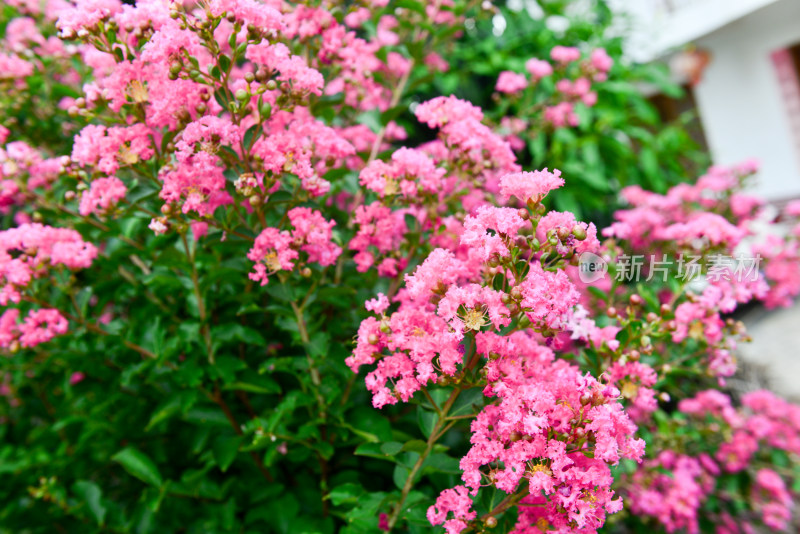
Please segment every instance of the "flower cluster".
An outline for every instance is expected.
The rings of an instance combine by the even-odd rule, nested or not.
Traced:
[[[68,329],[68,321],[62,316],[58,310],[44,308],[30,311],[21,323],[18,323],[19,309],[9,308],[0,317],[0,348],[9,349],[13,352],[21,347],[28,348],[50,341],[53,337],[67,333]]]
[[[716,390],[702,392],[679,403],[679,410],[690,417],[690,425],[700,430],[708,440],[703,448],[703,439],[688,443],[684,452],[665,450],[654,459],[645,461],[633,476],[628,491],[633,512],[654,518],[670,533],[684,529],[690,533],[700,533],[699,518],[709,512],[703,510],[710,498],[724,491],[726,478],[747,472],[752,478],[752,489],[739,497],[745,501],[753,514],[751,520],[739,525],[731,520],[730,509],[715,510],[722,533],[729,534],[753,531],[753,524],[758,517],[763,525],[774,531],[786,531],[791,521],[792,496],[783,477],[768,467],[757,467],[776,454],[797,455],[800,450],[800,407],[791,404],[766,391],[755,391],[742,396],[742,409],[734,409],[729,397]],[[736,497],[729,494],[722,502]]]
[[[571,326],[580,295],[563,269],[578,249],[593,249],[598,246],[595,229],[555,211],[543,217],[538,207],[547,192],[563,184],[559,171],[546,171],[510,174],[499,179],[499,192],[507,197],[515,196],[529,207],[520,209],[480,205],[459,226],[460,239],[450,249],[436,248],[405,280],[405,287],[394,299],[400,307],[388,315],[389,300],[382,294],[380,304],[370,302],[367,307],[379,315],[362,321],[355,350],[346,362],[355,372],[363,365],[377,364],[365,379],[376,407],[410,401],[416,392],[431,385],[455,381],[461,387],[483,387],[486,403],[471,425],[471,450],[460,460],[464,485],[444,491],[427,513],[433,524],[444,523],[449,534],[463,531],[477,518],[468,495],[476,495],[482,486],[491,485],[513,496],[520,505],[519,532],[535,524],[592,532],[604,524],[606,514],[621,510],[621,500],[615,499],[609,467],[623,458],[641,459],[645,442],[632,436],[637,429],[618,402],[621,392],[612,385],[605,385],[559,358],[545,345]],[[472,109],[453,100],[438,103],[450,113],[471,114]],[[420,114],[433,125],[446,124],[432,105]],[[491,281],[499,276],[506,281],[498,287]],[[536,237],[541,230],[543,244]]]
[[[311,263],[317,263],[323,266],[333,265],[341,253],[341,248],[331,241],[333,227],[336,221],[328,221],[323,218],[320,212],[309,208],[297,207],[286,213],[293,230],[282,230],[272,227],[265,228],[257,237],[253,246],[247,254],[248,259],[255,263],[253,272],[249,275],[251,280],[258,281],[263,285],[267,284],[268,276],[282,270],[292,270],[297,266],[304,270],[309,268],[299,266]],[[295,263],[300,257],[300,252],[305,252],[305,260],[301,263]]]
[[[588,58],[581,62],[581,50],[572,47],[556,46],[551,51],[550,57],[552,62],[536,58],[529,59],[525,64],[525,68],[530,77],[510,71],[500,72],[495,88],[498,92],[508,95],[517,95],[526,90],[542,85],[542,81],[546,79],[554,85],[555,91],[545,105],[543,112],[543,119],[555,128],[572,127],[577,126],[579,121],[578,116],[575,112],[575,106],[579,103],[588,107],[594,106],[597,101],[597,93],[593,90],[593,83],[605,81],[614,62],[603,48],[594,49]],[[516,135],[511,135],[515,143],[520,138]]]
[[[35,279],[47,276],[52,269],[56,269],[60,266],[73,270],[88,268],[99,253],[97,248],[90,243],[85,242],[77,231],[64,228],[55,228],[36,223],[19,225],[21,226],[0,232],[0,305],[4,306],[11,302],[20,302],[22,296],[21,291],[25,290]]]

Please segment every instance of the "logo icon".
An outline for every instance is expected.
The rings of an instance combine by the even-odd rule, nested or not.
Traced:
[[[588,284],[596,281],[604,277],[608,270],[608,266],[606,262],[602,257],[590,252],[584,252],[579,257],[579,263],[578,267],[579,271],[579,279],[583,282]]]

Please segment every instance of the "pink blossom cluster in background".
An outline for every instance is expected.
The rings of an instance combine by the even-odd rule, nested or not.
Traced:
[[[782,532],[789,527],[792,515],[792,497],[782,477],[769,467],[756,467],[762,461],[769,458],[771,450],[797,455],[800,450],[800,407],[791,404],[767,391],[757,391],[746,394],[742,400],[743,409],[736,410],[728,396],[715,390],[709,390],[679,402],[679,410],[705,426],[714,453],[678,454],[670,450],[662,451],[656,459],[645,461],[633,476],[631,485],[627,492],[634,513],[653,517],[670,533],[682,530],[692,533],[700,532],[699,521],[704,513],[701,508],[715,490],[715,481],[723,472],[732,473],[748,472],[753,478],[751,497],[754,512],[769,529]],[[721,534],[735,534],[756,532],[752,522],[737,523],[726,513],[714,519]]]
[[[531,79],[522,74],[509,71],[500,72],[495,88],[498,92],[508,95],[517,95],[527,90],[533,90],[546,79],[554,85],[555,93],[543,110],[544,121],[556,128],[573,127],[578,125],[579,119],[575,111],[575,105],[580,103],[590,108],[597,103],[597,94],[593,89],[593,84],[605,81],[613,65],[613,60],[603,48],[594,49],[585,60],[581,62],[581,51],[573,47],[556,46],[551,51],[551,61],[531,57],[524,66]],[[518,135],[510,135],[509,140],[515,148],[525,145]],[[523,110],[522,115],[526,114],[529,110]]]

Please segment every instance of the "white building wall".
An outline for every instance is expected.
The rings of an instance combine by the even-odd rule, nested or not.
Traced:
[[[800,43],[800,0],[780,0],[696,40],[697,46],[711,52],[711,61],[695,91],[700,116],[714,161],[720,164],[731,164],[753,156],[762,162],[762,170],[755,190],[770,199],[776,200],[800,196],[800,154],[797,149],[798,143],[791,129],[786,105],[770,55],[773,51]]]

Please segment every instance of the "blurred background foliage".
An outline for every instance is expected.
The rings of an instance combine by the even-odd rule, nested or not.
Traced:
[[[605,0],[580,1],[557,0],[534,3],[518,1],[496,2],[497,14],[468,21],[463,35],[453,43],[447,58],[450,63],[449,71],[438,76],[414,96],[420,101],[442,94],[454,94],[483,108],[497,124],[503,116],[517,116],[518,109],[513,105],[508,109],[498,106],[495,87],[499,73],[506,70],[525,74],[525,62],[530,58],[549,59],[550,50],[557,45],[578,47],[585,53],[601,46],[615,60],[608,81],[596,85],[598,92],[598,103],[590,109],[579,105],[580,125],[576,128],[542,129],[535,135],[524,138],[526,148],[516,154],[523,169],[558,168],[565,174],[566,186],[553,195],[555,208],[602,225],[610,220],[610,215],[618,204],[617,194],[622,187],[635,184],[662,193],[678,182],[695,180],[711,162],[699,134],[699,119],[693,111],[672,114],[659,112],[658,102],[682,100],[687,90],[670,79],[668,67],[661,63],[634,64],[623,55],[627,21],[623,14],[614,13]],[[536,8],[527,9],[524,4],[536,4]]]

